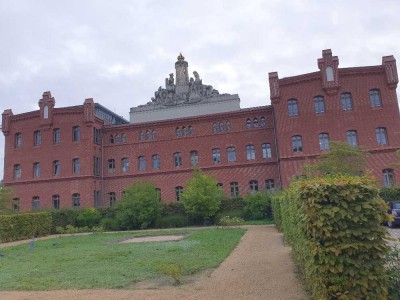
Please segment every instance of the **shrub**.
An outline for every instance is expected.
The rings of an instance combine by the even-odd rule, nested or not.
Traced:
[[[398,246],[396,246],[391,249],[388,254],[386,260],[386,273],[388,277],[389,280],[388,287],[389,300],[396,300],[400,299],[400,252]]]
[[[117,231],[121,230],[119,222],[116,218],[103,218],[100,223],[104,230],[113,231]]]
[[[243,199],[245,204],[244,209],[246,219],[250,219],[250,220],[267,218],[272,216],[271,209],[271,198],[269,194],[258,192],[259,193],[249,194]]]
[[[384,188],[380,189],[379,194],[385,202],[396,201],[400,200],[400,187],[387,187],[389,188]]]
[[[116,217],[117,205],[114,205],[110,207],[105,207],[97,208],[100,214],[102,219],[107,218],[114,218]]]
[[[117,203],[117,211],[116,216],[119,223],[119,227],[122,229],[144,229],[154,224],[155,220],[161,215],[162,206],[158,194],[153,183],[141,181],[138,181],[127,188],[125,191],[123,200]]]
[[[203,174],[200,170],[193,170],[193,178],[187,181],[187,185],[185,189],[182,194],[183,203],[185,210],[191,217],[195,219],[197,218],[204,221],[206,223],[213,217],[220,208],[221,200],[223,197],[223,191],[217,184],[216,180],[211,177],[211,176]]]
[[[66,208],[62,209],[55,209],[50,211],[50,212],[52,219],[52,228],[51,232],[56,234],[56,228],[59,227],[65,227],[68,225],[76,226],[77,224],[77,218],[80,211],[79,209],[69,208]]]
[[[243,210],[244,208],[245,203],[242,197],[223,197],[222,201],[221,199],[221,203],[220,210],[222,211],[226,211]]]
[[[235,217],[225,216],[219,219],[218,225],[223,226],[234,226],[243,225],[245,221],[244,220],[243,218],[237,217]]]
[[[85,226],[89,227],[93,227],[99,225],[101,219],[101,215],[99,211],[95,208],[84,208],[79,211],[76,221],[76,225],[79,227],[85,227]]]
[[[175,215],[186,215],[185,209],[183,203],[181,202],[171,202],[167,203],[163,203],[162,216]]]
[[[0,242],[7,242],[25,239],[47,235],[51,233],[52,219],[50,214],[46,212],[40,213],[31,213],[11,215],[0,215]]]
[[[56,228],[56,232],[60,234],[71,234],[80,233],[93,232],[91,233],[99,232],[103,232],[104,230],[105,229],[101,226],[88,227],[88,226],[79,227],[75,227],[71,225],[67,225],[65,228],[61,227],[60,226]]]
[[[176,214],[174,215],[163,216],[156,220],[155,227],[158,228],[170,228],[185,227],[189,225],[189,220],[187,215]]]
[[[273,198],[273,203],[275,222],[284,232],[285,238],[292,246],[294,256],[300,267],[306,283],[315,299],[387,299],[387,281],[384,268],[384,257],[388,250],[388,246],[385,240],[387,232],[380,224],[387,220],[386,205],[378,195],[378,190],[371,178],[363,177],[333,176],[325,178],[316,178],[297,182],[292,185],[291,189]]]

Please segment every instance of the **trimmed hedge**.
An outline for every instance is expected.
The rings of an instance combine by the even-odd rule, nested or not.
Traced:
[[[274,199],[272,204],[275,223],[284,233],[286,240],[291,244],[295,258],[303,274],[306,285],[310,290],[314,299],[387,299],[387,278],[385,274],[385,257],[389,248],[385,240],[388,231],[380,224],[387,219],[386,204],[378,195],[378,190],[370,178],[362,177],[333,176],[324,178],[317,178],[295,182],[290,189]]]
[[[51,233],[52,223],[52,219],[51,214],[47,212],[41,213],[33,213],[6,215],[0,215],[0,242],[7,242],[26,239],[34,237],[44,236]]]

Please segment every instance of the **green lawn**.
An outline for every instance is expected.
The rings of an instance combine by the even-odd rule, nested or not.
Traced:
[[[30,252],[27,244],[0,250],[0,290],[41,290],[99,288],[124,288],[136,282],[162,276],[157,270],[163,264],[177,264],[181,266],[183,275],[191,274],[204,269],[217,267],[238,243],[245,230],[241,229],[220,229],[213,228],[199,230],[191,229],[152,231],[129,233],[99,234],[84,236],[73,236],[37,241],[34,252]],[[175,234],[181,233],[190,235],[179,241],[120,244],[114,242],[118,240],[133,236]]]

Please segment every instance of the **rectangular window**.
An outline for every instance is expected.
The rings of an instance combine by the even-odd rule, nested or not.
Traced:
[[[101,129],[96,128],[92,128],[94,129],[94,143],[98,145],[102,144],[101,143]]]
[[[219,164],[221,161],[220,149],[218,148],[214,148],[216,149],[212,149],[212,153],[213,163],[215,164]]]
[[[299,115],[298,104],[297,100],[295,99],[291,99],[289,100],[288,101],[288,112],[289,116],[295,116]]]
[[[59,128],[57,128],[53,130],[53,143],[56,144],[60,144],[61,140],[61,133]]]
[[[55,209],[59,209],[60,207],[60,196],[58,195],[53,195],[52,198],[53,208]]]
[[[21,165],[19,164],[15,164],[14,167],[14,178],[17,179],[21,178]]]
[[[20,199],[18,198],[13,198],[12,201],[12,210],[17,213],[20,211]]]
[[[256,180],[251,180],[249,183],[250,188],[250,192],[253,193],[257,192],[258,190],[258,181]]]
[[[380,127],[375,129],[376,133],[376,139],[378,144],[381,145],[387,145],[387,139],[386,128]]]
[[[183,187],[179,186],[177,186],[176,188],[175,186],[176,201],[180,201],[181,199],[181,195],[183,191]]]
[[[267,179],[265,182],[265,188],[266,192],[272,192],[274,189],[274,180],[272,179]]]
[[[114,205],[116,201],[116,196],[115,192],[110,192],[109,195],[109,203],[110,207]]]
[[[122,158],[121,161],[121,168],[123,173],[129,172],[129,159],[127,158]]]
[[[100,205],[100,199],[101,201],[100,195],[100,191],[96,190],[95,190],[93,195],[94,199],[94,207],[99,207]]]
[[[271,149],[271,145],[268,143],[263,143],[262,146],[262,155],[263,159],[271,158],[272,156]]]
[[[74,208],[76,208],[80,207],[80,194],[76,193],[74,194],[73,194],[72,198],[73,202],[72,200],[73,204],[72,202]]]
[[[113,159],[109,159],[108,162],[108,171],[111,175],[112,174],[115,172],[115,160]]]
[[[315,113],[323,113],[325,112],[324,99],[322,96],[318,96],[314,97],[314,105]]]
[[[386,169],[382,171],[383,177],[384,188],[385,187],[390,187],[394,186],[395,182],[394,181],[394,173],[392,169]]]
[[[329,135],[326,133],[322,133],[320,134],[319,135],[319,140],[320,150],[324,151],[325,150],[329,150]]]
[[[302,152],[302,137],[300,136],[293,136],[292,139],[292,144],[293,152]]]
[[[182,156],[180,152],[175,152],[173,158],[174,156],[174,165],[175,167],[179,167],[182,166]]]
[[[79,158],[75,158],[72,163],[73,165],[73,174],[79,174],[80,172],[80,160]]]
[[[39,145],[41,144],[41,140],[42,136],[41,131],[35,131],[34,134],[34,145],[37,146],[35,145]]]
[[[160,169],[160,157],[157,153],[156,155],[153,155],[152,158],[152,168],[156,170]]]
[[[33,166],[33,176],[35,177],[39,177],[41,172],[41,170],[40,163],[34,163]]]
[[[77,142],[80,141],[80,128],[79,126],[75,126],[73,127],[73,131],[72,138],[73,142]]]
[[[372,107],[382,107],[381,97],[380,94],[380,90],[378,89],[373,89],[369,91],[369,95],[371,106]]]
[[[236,160],[236,151],[235,147],[228,147],[227,151],[228,153],[228,162],[235,162]]]
[[[146,158],[143,156],[141,156],[138,158],[139,162],[139,171],[144,171],[146,168]]]
[[[53,162],[53,175],[57,176],[60,175],[60,161],[58,160],[54,161]]]
[[[19,148],[22,147],[22,133],[16,133],[15,136],[15,148]]]
[[[239,195],[239,187],[238,182],[232,182],[230,183],[231,197],[238,197]]]
[[[100,161],[100,157],[98,157],[94,156],[94,160],[93,164],[94,168],[93,167],[94,171],[94,175],[96,176],[100,176],[100,165],[101,167]]]
[[[32,210],[35,211],[39,211],[40,209],[40,198],[36,196],[32,198]]]
[[[346,133],[346,137],[347,141],[350,145],[354,147],[358,146],[357,136],[357,132],[354,130],[348,130]]]
[[[197,166],[199,162],[199,158],[198,153],[197,151],[191,151],[190,153],[190,157],[191,165],[193,166]]]
[[[254,145],[247,145],[246,148],[246,156],[247,160],[255,160],[255,149]]]
[[[343,93],[341,94],[342,108],[344,110],[351,110],[353,109],[351,93]]]

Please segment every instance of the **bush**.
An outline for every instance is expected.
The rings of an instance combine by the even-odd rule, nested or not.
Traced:
[[[387,298],[390,300],[396,300],[400,299],[400,252],[398,246],[396,246],[391,249],[388,254],[386,260],[386,273],[389,279],[388,288],[389,297]]]
[[[333,176],[325,178],[317,178],[295,182],[289,190],[273,198],[273,205],[275,222],[284,232],[285,238],[292,246],[294,256],[303,274],[306,285],[311,291],[314,299],[387,299],[387,279],[384,268],[386,254],[389,248],[385,240],[388,231],[380,224],[387,220],[386,204],[378,195],[378,191],[372,179],[364,177]]]
[[[243,218],[244,220],[244,210],[242,209],[234,209],[232,210],[226,211],[222,211],[217,214],[216,217],[216,223],[218,224],[221,219],[222,218],[226,216],[233,217]]]
[[[116,218],[103,218],[100,223],[104,230],[113,231],[117,231],[121,230],[119,222]]]
[[[181,202],[171,202],[167,203],[163,203],[162,216],[175,215],[186,215],[185,209],[183,203]]]
[[[125,191],[123,200],[117,203],[117,211],[116,216],[119,223],[119,227],[122,229],[145,229],[153,225],[156,219],[161,215],[162,205],[159,199],[159,195],[155,189],[155,184],[148,182],[138,181],[127,188]]]
[[[245,218],[249,220],[256,220],[270,217],[272,216],[271,209],[271,196],[268,194],[259,192],[252,194],[248,194],[244,199],[245,206],[244,207]]]
[[[46,212],[40,213],[31,213],[11,215],[0,215],[0,242],[7,242],[26,239],[34,237],[44,236],[50,234],[52,225],[52,219],[50,214]]]
[[[88,226],[79,227],[75,227],[71,225],[67,225],[65,228],[61,227],[57,227],[56,230],[57,233],[62,234],[71,234],[80,233],[93,232],[91,233],[99,232],[103,232],[104,230],[105,229],[101,226],[88,227]]]
[[[399,201],[400,199],[400,188],[398,187],[391,187],[387,188],[384,188],[380,189],[379,194],[382,199],[384,199],[385,202],[395,201]]]
[[[245,221],[244,220],[243,218],[237,217],[224,216],[219,220],[218,225],[223,226],[234,226],[243,225]]]
[[[79,211],[76,221],[77,226],[80,227],[86,227],[84,226],[90,227],[94,227],[98,225],[99,225],[101,219],[101,215],[99,211],[95,208],[84,208]]]
[[[221,201],[221,203],[220,210],[224,212],[225,211],[243,210],[244,208],[245,203],[242,197],[224,197]]]
[[[56,233],[56,229],[57,227],[61,227],[65,228],[68,225],[77,226],[77,218],[80,211],[79,209],[71,208],[65,208],[63,209],[55,209],[50,211],[50,212],[52,219],[52,227],[51,231],[52,233]]]
[[[158,228],[172,228],[185,227],[189,225],[189,220],[187,215],[176,214],[174,215],[163,216],[156,220],[155,227]]]

